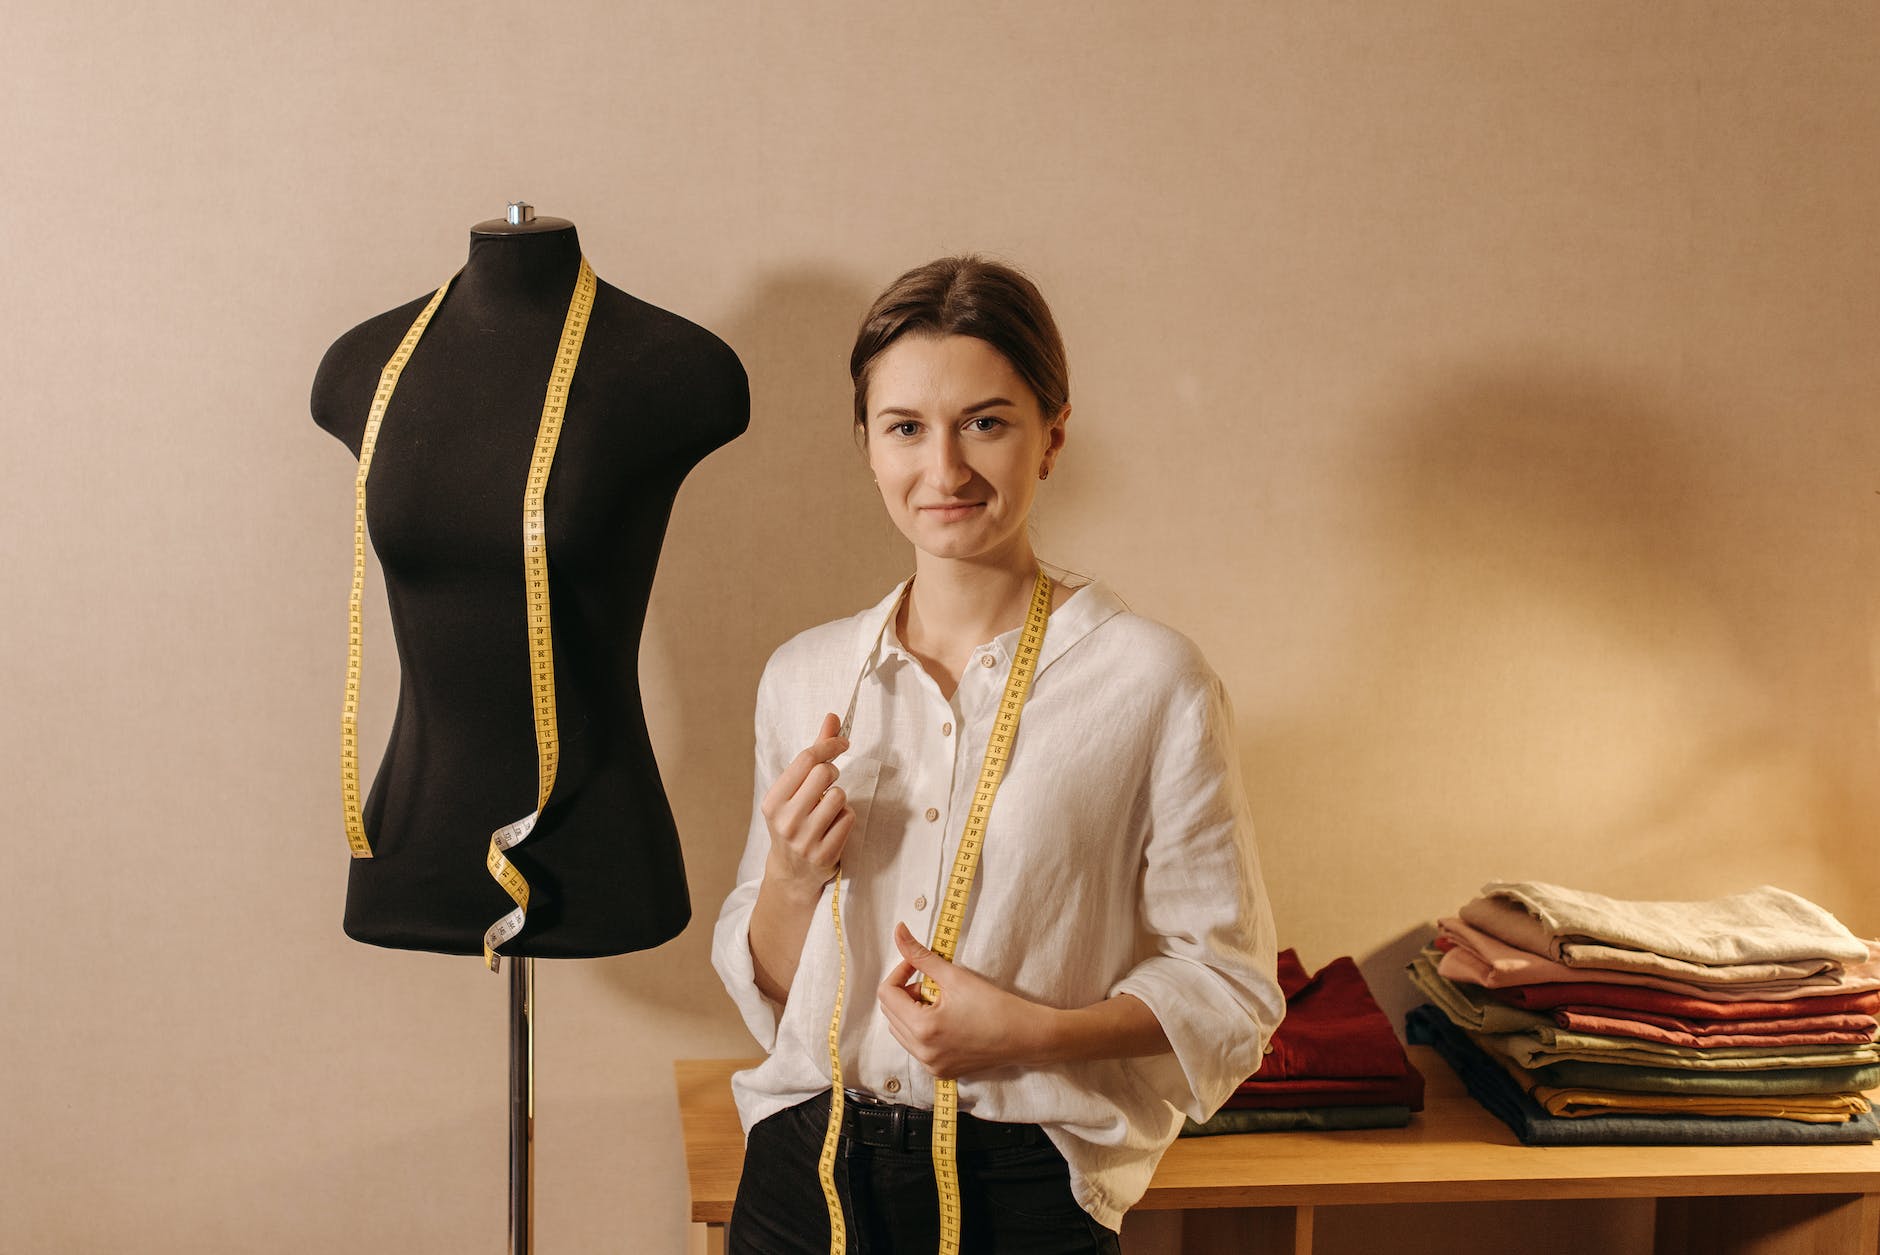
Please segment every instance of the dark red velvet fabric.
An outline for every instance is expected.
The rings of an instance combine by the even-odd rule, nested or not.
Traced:
[[[1259,1072],[1241,1084],[1226,1105],[1232,1107],[1302,1108],[1319,1106],[1404,1105],[1419,1111],[1423,1104],[1423,1079],[1410,1062],[1389,1021],[1372,996],[1355,962],[1349,956],[1336,959],[1314,974],[1308,975],[1294,950],[1280,953],[1278,979],[1287,1000],[1287,1015],[1274,1036]]]

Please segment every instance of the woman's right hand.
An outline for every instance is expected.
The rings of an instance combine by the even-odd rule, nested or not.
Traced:
[[[770,834],[771,844],[766,867],[766,879],[790,891],[794,896],[815,898],[835,873],[856,818],[854,810],[847,805],[846,792],[835,785],[839,773],[831,760],[847,749],[850,742],[841,735],[838,717],[830,712],[821,721],[817,740],[797,755],[779,775],[759,804]]]

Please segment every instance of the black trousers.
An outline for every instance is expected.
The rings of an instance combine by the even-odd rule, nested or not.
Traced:
[[[961,1255],[1011,1252],[1026,1255],[1119,1255],[1118,1235],[1097,1223],[1074,1201],[1066,1161],[1047,1139],[1031,1145],[985,1149],[961,1148],[958,1157],[962,1216]],[[727,1255],[827,1255],[831,1234],[817,1171],[828,1115],[827,1093],[766,1118],[750,1130],[739,1188],[727,1233]],[[833,1175],[843,1204],[849,1251],[855,1255],[901,1252],[931,1255],[938,1243],[938,1205],[931,1157],[927,1149],[898,1150],[864,1144],[844,1136],[839,1146]]]

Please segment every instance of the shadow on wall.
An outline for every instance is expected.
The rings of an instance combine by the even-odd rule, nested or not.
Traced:
[[[739,355],[750,379],[752,414],[749,431],[693,470],[679,496],[665,545],[641,654],[641,672],[657,756],[683,841],[694,918],[686,933],[653,956],[624,956],[603,962],[607,978],[626,999],[733,1025],[736,1016],[709,965],[710,934],[719,906],[733,884],[749,821],[752,781],[752,714],[757,683],[770,652],[798,631],[871,605],[906,574],[905,544],[885,516],[850,432],[852,404],[847,362],[856,327],[875,291],[864,283],[814,269],[767,275],[727,324],[713,328]],[[804,711],[800,718],[804,745],[813,737],[822,711]],[[727,1048],[755,1054],[756,1043],[739,1036]]]
[[[1404,1018],[1407,1011],[1425,1000],[1409,981],[1405,971],[1420,950],[1429,942],[1433,929],[1418,924],[1355,959],[1366,984],[1400,1038],[1404,1037]]]
[[[1246,754],[1281,931],[1313,962],[1377,940],[1333,933],[1351,920],[1376,919],[1380,934],[1452,910],[1492,877],[1555,880],[1631,897],[1702,897],[1772,880],[1812,895],[1834,883],[1823,855],[1849,804],[1841,783],[1791,721],[1781,645],[1756,637],[1758,586],[1735,574],[1736,504],[1714,488],[1729,452],[1704,439],[1708,416],[1671,415],[1589,371],[1523,365],[1466,377],[1394,413],[1352,458],[1345,483],[1300,488],[1344,495],[1353,567],[1340,608],[1302,607],[1339,624],[1326,648],[1338,654],[1308,707],[1248,721]],[[1380,994],[1401,985],[1402,937],[1366,960]],[[1340,909],[1312,897],[1335,885]]]

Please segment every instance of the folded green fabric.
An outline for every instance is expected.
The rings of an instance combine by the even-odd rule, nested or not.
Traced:
[[[1805,1122],[1838,1123],[1869,1113],[1871,1104],[1859,1093],[1791,1095],[1720,1095],[1651,1093],[1548,1086],[1540,1081],[1538,1072],[1525,1069],[1506,1056],[1484,1051],[1484,1055],[1500,1066],[1533,1101],[1555,1117],[1580,1118],[1608,1115],[1656,1116],[1660,1115],[1738,1117],[1796,1120]]]
[[[1185,1137],[1248,1133],[1294,1131],[1334,1131],[1374,1128],[1400,1128],[1409,1125],[1411,1109],[1400,1104],[1340,1107],[1283,1109],[1246,1108],[1224,1109],[1201,1125],[1187,1118],[1179,1136]]]

